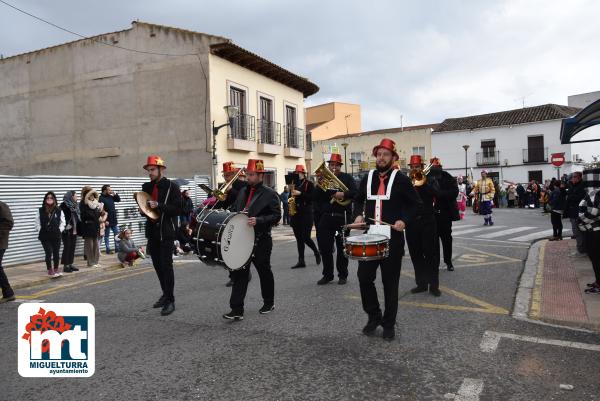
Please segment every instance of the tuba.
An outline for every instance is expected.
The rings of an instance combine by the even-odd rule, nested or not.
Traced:
[[[424,185],[427,181],[427,176],[429,173],[433,165],[432,163],[428,164],[424,169],[420,170],[416,169],[412,169],[409,174],[409,176],[412,182],[413,186],[418,187]]]
[[[332,190],[346,192],[349,190],[344,183],[336,177],[334,173],[326,166],[325,161],[323,161],[314,172],[318,179],[317,182],[317,186],[326,192]],[[338,200],[332,197],[330,203],[336,202],[342,206],[347,206],[351,201],[350,199],[344,200]]]

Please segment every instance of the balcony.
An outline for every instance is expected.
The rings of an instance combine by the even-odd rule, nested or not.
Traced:
[[[312,160],[312,151],[313,147],[312,146],[312,135],[309,131],[307,134],[306,132],[306,144],[305,159],[308,160]]]
[[[493,151],[487,150],[489,151],[480,152],[476,153],[476,160],[477,166],[492,166],[500,164],[500,151]]]
[[[523,163],[548,163],[548,147],[545,148],[531,148],[523,149]]]
[[[258,153],[276,155],[282,153],[281,138],[281,124],[276,122],[262,119],[258,119]]]
[[[247,114],[239,114],[231,120],[231,124],[228,128],[228,150],[237,150],[249,152],[257,150],[255,135],[255,117]]]
[[[300,128],[294,127],[286,124],[285,129],[285,134],[284,136],[285,140],[284,155],[288,157],[303,158],[305,157],[304,140],[304,130]]]

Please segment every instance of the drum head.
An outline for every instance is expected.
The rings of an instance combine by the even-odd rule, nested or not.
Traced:
[[[353,244],[373,244],[381,242],[385,242],[389,240],[386,236],[377,234],[362,234],[354,236],[346,237],[346,243]]]
[[[221,233],[220,243],[221,254],[224,264],[231,270],[237,270],[245,266],[251,258],[254,246],[255,236],[254,229],[246,223],[249,221],[247,215],[239,213],[230,218],[227,222]]]

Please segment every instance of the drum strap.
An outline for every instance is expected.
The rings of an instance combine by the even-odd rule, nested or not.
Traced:
[[[378,220],[374,223],[377,225],[381,223],[378,222],[382,220],[382,202],[385,200],[389,200],[391,196],[391,191],[395,177],[398,171],[399,170],[393,170],[391,173],[390,178],[388,182],[386,193],[382,195],[372,193],[372,181],[375,170],[371,170],[368,175],[367,188],[367,200],[375,200],[375,220]]]

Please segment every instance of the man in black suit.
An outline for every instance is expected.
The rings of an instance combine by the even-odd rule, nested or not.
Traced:
[[[248,216],[248,224],[255,229],[255,247],[251,261],[254,265],[259,275],[263,305],[258,311],[262,314],[266,314],[274,310],[274,279],[270,263],[272,248],[271,228],[277,224],[281,217],[280,200],[276,191],[262,184],[265,172],[263,160],[250,159],[246,168],[247,186],[241,190],[232,209],[238,212],[246,212]],[[244,313],[244,300],[247,292],[250,265],[231,273],[233,283],[230,301],[231,311],[222,317],[229,320],[242,320]]]
[[[161,315],[165,316],[170,314],[175,310],[173,258],[173,248],[177,233],[178,217],[181,212],[181,194],[179,186],[164,176],[165,164],[160,156],[150,155],[144,168],[148,173],[150,180],[142,185],[142,190],[150,195],[153,199],[147,203],[151,209],[158,209],[160,213],[159,219],[155,220],[147,216],[145,231],[146,237],[148,239],[147,250],[150,254],[163,293],[153,307],[162,308]]]

